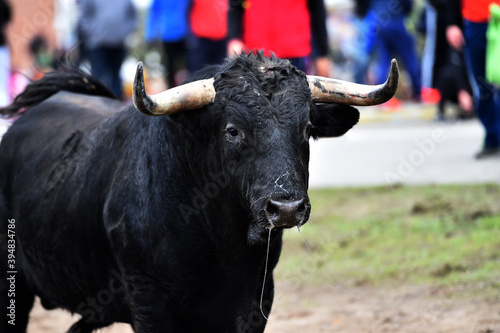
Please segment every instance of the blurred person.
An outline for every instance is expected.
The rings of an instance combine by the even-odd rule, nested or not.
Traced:
[[[472,94],[472,90],[465,69],[465,64],[462,53],[451,50],[448,53],[447,61],[437,72],[435,87],[439,92],[440,98],[438,105],[438,120],[445,120],[445,106],[447,102],[457,104],[460,108],[459,118],[468,118],[472,117],[474,108]]]
[[[364,27],[363,32],[366,40],[364,53],[371,54],[375,49],[378,53],[378,59],[375,73],[378,83],[384,82],[390,67],[391,59],[397,56],[401,61],[410,77],[412,85],[412,98],[416,101],[420,101],[420,90],[421,86],[419,61],[416,50],[415,39],[406,29],[404,22],[413,9],[413,0],[366,0],[367,12],[363,22]]]
[[[10,104],[9,87],[10,75],[11,71],[10,64],[10,54],[7,41],[6,33],[5,31],[7,26],[11,19],[11,12],[10,5],[7,0],[0,0],[0,106],[4,106]]]
[[[485,138],[481,150],[474,156],[478,159],[494,156],[500,156],[500,94],[498,88],[486,81],[486,76],[485,72],[486,64],[486,47],[487,43],[486,34],[489,16],[489,5],[492,3],[500,4],[500,0],[467,0],[457,1],[449,0],[448,5],[451,11],[458,6],[462,14],[463,21],[456,20],[456,17],[449,16],[446,34],[447,39],[451,46],[459,50],[464,49],[466,63],[473,88],[475,107],[476,113],[485,131]]]
[[[373,56],[373,48],[375,39],[372,31],[366,28],[364,21],[369,8],[368,0],[355,0],[354,8],[355,20],[355,27],[357,31],[357,36],[356,36],[358,48],[356,53],[353,55],[355,64],[354,77],[355,82],[364,84],[369,82],[366,78],[371,60]]]
[[[161,41],[166,65],[166,82],[169,88],[175,86],[180,83],[175,81],[176,73],[186,68],[186,48],[185,44],[189,29],[188,20],[188,12],[189,0],[154,0],[148,13],[145,30],[145,37],[147,42],[152,42],[157,40]]]
[[[80,24],[88,53],[93,75],[106,85],[117,97],[122,98],[122,84],[120,76],[120,69],[125,57],[125,40],[128,35],[135,30],[137,19],[137,12],[131,0],[79,0],[80,4]]]
[[[192,73],[210,64],[221,64],[225,60],[227,45],[227,22],[228,0],[192,0],[189,17],[191,33],[188,38],[187,48],[188,50],[188,70]]]
[[[303,71],[306,69],[306,60],[312,56],[314,46],[316,73],[321,76],[330,76],[330,61],[328,57],[328,40],[326,26],[326,12],[323,0],[277,0],[273,1],[261,0],[254,0],[250,1],[231,1],[229,13],[228,50],[228,57],[239,53],[244,49],[250,50],[261,49],[274,53],[277,57],[289,59],[294,66]]]
[[[430,102],[434,102],[439,99],[438,108],[438,120],[444,120],[445,104],[449,101],[459,105],[462,112],[459,116],[464,117],[471,117],[473,109],[472,94],[472,89],[468,80],[462,51],[453,48],[449,45],[446,39],[446,26],[447,18],[451,16],[457,21],[461,20],[461,14],[459,8],[448,7],[448,0],[428,0],[424,12],[424,23],[425,43],[424,51],[422,61],[422,100]]]

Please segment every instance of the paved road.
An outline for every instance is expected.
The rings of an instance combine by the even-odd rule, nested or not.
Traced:
[[[484,160],[474,160],[474,154],[480,149],[483,132],[482,128],[476,120],[446,123],[431,120],[422,112],[412,115],[418,111],[412,110],[391,115],[372,108],[371,113],[362,123],[356,126],[342,138],[322,139],[311,143],[310,182],[311,187],[384,185],[396,183],[411,184],[500,182],[500,157]],[[0,136],[6,127],[0,118]]]
[[[355,127],[343,137],[334,139],[321,139],[311,144],[310,187],[381,185],[398,183],[409,184],[457,183],[476,183],[493,182],[500,183],[500,157],[481,160],[476,160],[473,155],[480,150],[483,134],[482,126],[475,120],[471,120],[447,123],[423,119],[404,120],[362,123]]]

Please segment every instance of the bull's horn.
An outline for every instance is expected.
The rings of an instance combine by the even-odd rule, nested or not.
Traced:
[[[394,96],[398,88],[399,72],[397,61],[394,58],[391,63],[391,67],[388,78],[385,83],[373,86],[369,85],[362,85],[334,79],[315,76],[308,76],[308,81],[311,92],[312,98],[314,102],[332,103],[360,106],[367,106],[380,104],[388,101]]]
[[[196,81],[172,88],[154,95],[148,95],[145,90],[142,61],[138,63],[133,89],[133,102],[137,110],[147,115],[155,116],[168,115],[181,111],[197,109],[213,102],[215,97],[215,90],[213,84],[214,78]]]

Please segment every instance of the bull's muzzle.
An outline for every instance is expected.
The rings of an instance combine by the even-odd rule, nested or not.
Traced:
[[[301,225],[305,223],[310,211],[310,206],[306,198],[302,198],[298,200],[278,200],[269,198],[265,203],[264,208],[265,216],[272,227],[282,227],[289,228]]]

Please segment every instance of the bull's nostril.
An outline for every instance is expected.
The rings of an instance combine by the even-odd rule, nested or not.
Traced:
[[[297,217],[303,217],[306,211],[305,198],[301,199],[299,203],[298,202],[297,213]]]
[[[269,199],[266,204],[265,210],[268,218],[275,218],[279,216],[280,215],[279,202],[278,204],[273,200]]]

